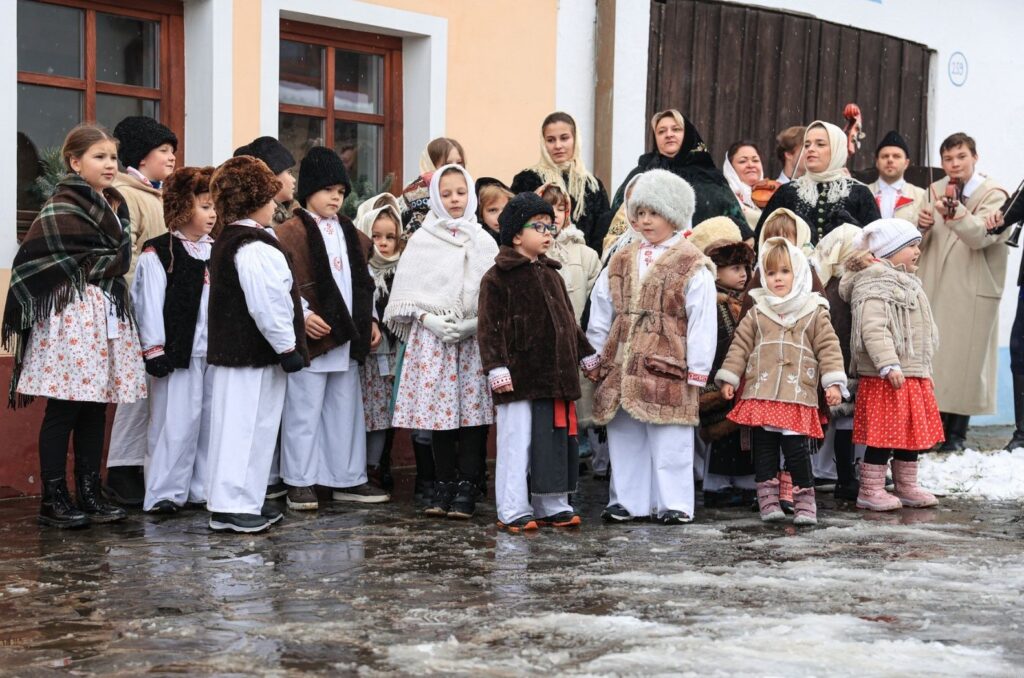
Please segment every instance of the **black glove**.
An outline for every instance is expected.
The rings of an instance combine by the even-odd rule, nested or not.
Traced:
[[[848,223],[860,227],[864,226],[845,209],[839,209],[832,213],[832,219],[831,219],[833,226],[837,228],[842,225]]]
[[[280,365],[284,372],[289,373],[294,373],[299,371],[305,367],[305,362],[301,354],[300,354],[295,349],[286,353],[280,354]]]
[[[166,355],[159,355],[152,358],[145,360],[145,368],[147,373],[156,378],[161,378],[165,377],[174,371]]]

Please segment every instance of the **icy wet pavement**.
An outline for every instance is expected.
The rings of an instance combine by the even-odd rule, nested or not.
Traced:
[[[1021,675],[1024,671],[1024,530],[1016,503],[946,500],[941,508],[875,516],[831,509],[831,495],[822,495],[822,524],[813,530],[761,525],[755,514],[739,509],[700,511],[696,523],[676,528],[654,525],[604,526],[597,520],[607,485],[585,477],[581,496],[585,523],[579,531],[545,531],[530,537],[499,534],[493,525],[493,505],[485,504],[474,523],[439,522],[419,517],[407,501],[367,508],[332,504],[315,515],[290,512],[266,537],[211,534],[200,511],[160,520],[135,514],[126,522],[73,533],[37,528],[34,499],[0,503],[0,673],[20,675],[59,673],[125,675],[177,673],[191,675],[416,674],[477,675],[571,674],[816,675]]]

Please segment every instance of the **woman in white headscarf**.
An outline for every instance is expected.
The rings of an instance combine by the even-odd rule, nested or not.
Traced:
[[[847,138],[840,128],[828,122],[816,121],[807,126],[801,160],[807,170],[801,177],[779,188],[765,208],[758,224],[758,231],[762,228],[766,217],[779,208],[787,208],[805,220],[811,228],[811,243],[816,245],[820,239],[842,224],[851,223],[857,226],[864,226],[881,217],[872,192],[865,185],[849,176],[845,167],[847,160]]]
[[[520,172],[512,180],[511,191],[516,194],[535,190],[545,184],[552,184],[558,187],[570,197],[572,204],[571,223],[583,233],[587,245],[600,253],[602,241],[605,235],[599,225],[608,221],[602,218],[609,209],[608,197],[602,182],[585,167],[575,120],[565,112],[555,112],[548,115],[542,123],[540,148],[541,156],[536,164]]]
[[[751,141],[741,140],[732,144],[728,150],[723,165],[723,174],[740,204],[744,216],[751,229],[755,229],[763,211],[752,201],[752,188],[756,183],[764,178],[762,161],[757,146]]]

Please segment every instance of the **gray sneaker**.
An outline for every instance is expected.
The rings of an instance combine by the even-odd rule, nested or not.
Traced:
[[[310,486],[302,487],[288,487],[286,500],[288,508],[295,510],[316,510],[319,508],[318,499],[314,487]]]
[[[333,500],[364,503],[385,503],[390,501],[390,493],[366,483],[357,486],[337,489],[333,491],[332,496]]]

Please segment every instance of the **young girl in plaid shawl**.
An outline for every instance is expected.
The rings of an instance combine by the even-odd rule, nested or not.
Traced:
[[[117,173],[117,144],[108,131],[92,125],[79,125],[68,134],[61,152],[68,172],[33,223],[14,260],[2,326],[2,346],[13,349],[15,362],[9,397],[10,407],[26,406],[36,395],[48,398],[39,444],[43,496],[39,522],[57,527],[78,527],[123,519],[126,512],[105,502],[100,492],[99,470],[104,438],[107,403],[132,402],[146,396],[142,357],[125,278],[131,260],[130,221],[122,196],[111,185]],[[72,504],[65,478],[66,456],[71,432],[75,437],[75,469],[78,504]]]

